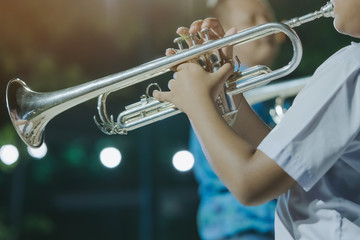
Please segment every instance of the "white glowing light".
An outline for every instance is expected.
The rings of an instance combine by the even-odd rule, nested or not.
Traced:
[[[47,147],[45,143],[43,143],[39,148],[35,148],[27,147],[27,150],[30,156],[34,157],[32,158],[40,159],[44,157],[47,153]]]
[[[120,164],[122,156],[119,150],[113,147],[106,147],[108,148],[104,148],[100,153],[100,160],[103,165],[108,168],[114,168],[118,166]]]
[[[173,157],[172,162],[174,167],[179,171],[183,172],[191,170],[194,164],[194,158],[192,154],[188,151],[184,150],[176,153]]]
[[[19,155],[19,152],[17,148],[13,145],[9,145],[11,144],[7,145],[3,145],[0,149],[0,158],[3,163],[7,165],[11,165],[15,163],[18,159]]]

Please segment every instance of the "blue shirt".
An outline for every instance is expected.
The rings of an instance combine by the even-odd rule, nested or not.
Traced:
[[[191,129],[189,147],[195,159],[194,171],[195,177],[198,182],[199,186],[200,203],[197,218],[198,228],[201,239],[208,240],[217,239],[239,234],[250,232],[252,233],[256,232],[273,234],[274,228],[274,217],[276,201],[275,200],[263,205],[252,207],[248,207],[241,204],[228,190],[214,172],[208,162],[201,149],[200,144],[197,139],[195,133]],[[272,107],[274,101],[268,101],[263,103],[256,104],[252,107],[267,124],[274,125],[269,114],[269,107]]]

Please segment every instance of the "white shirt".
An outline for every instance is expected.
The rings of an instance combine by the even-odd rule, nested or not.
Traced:
[[[258,148],[272,159],[298,183],[287,192],[279,197],[276,211],[275,226],[275,238],[287,240],[292,239],[348,240],[360,239],[360,44],[354,43],[340,50],[320,66],[303,90],[298,95],[282,120],[261,143]]]

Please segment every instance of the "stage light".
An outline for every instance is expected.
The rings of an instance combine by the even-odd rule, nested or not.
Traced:
[[[43,143],[40,148],[32,148],[28,146],[27,149],[28,152],[30,156],[34,157],[33,158],[39,159],[44,158],[47,153],[47,147],[45,143]]]
[[[184,150],[176,153],[173,157],[172,161],[173,165],[178,171],[185,172],[191,170],[194,164],[194,158],[192,154],[188,151]]]
[[[15,163],[18,159],[19,155],[19,152],[17,148],[13,145],[9,145],[11,144],[7,145],[3,145],[0,149],[0,158],[3,163],[7,165],[11,165]]]
[[[119,150],[113,147],[106,147],[108,148],[104,148],[100,153],[100,160],[103,165],[108,168],[114,168],[118,166],[120,164],[122,156]]]

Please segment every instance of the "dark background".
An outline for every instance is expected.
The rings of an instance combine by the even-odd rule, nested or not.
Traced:
[[[93,123],[92,116],[96,114],[96,98],[77,106],[59,115],[48,124],[46,131],[47,156],[39,161],[29,156],[24,145],[14,131],[7,113],[5,95],[6,83],[15,76],[22,79],[35,91],[52,91],[72,86],[131,68],[163,56],[165,48],[174,47],[175,30],[180,26],[187,26],[193,21],[207,16],[204,0],[121,0],[80,0],[76,1],[64,0],[12,1],[0,0],[0,145],[15,144],[20,152],[19,162],[10,166],[0,163],[0,239],[194,239],[198,239],[196,227],[196,209],[198,204],[197,185],[192,172],[181,173],[172,168],[171,159],[175,151],[187,149],[189,124],[183,113],[131,132],[126,136],[108,136],[101,133]],[[287,78],[308,76],[328,57],[343,46],[347,45],[352,39],[338,34],[332,26],[332,19],[322,19],[296,28],[304,47],[304,57],[298,69]],[[272,0],[278,20],[287,19],[319,9],[326,1]],[[116,116],[127,105],[137,101],[150,81],[111,94],[108,100],[108,111]],[[98,159],[99,151],[105,146],[115,146],[121,150],[123,158],[121,164],[113,169],[104,168]],[[273,68],[288,62],[293,51],[286,43]],[[171,78],[171,72],[154,79],[165,88],[167,80]]]

